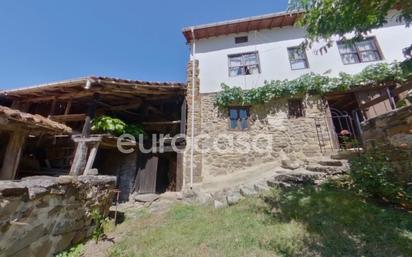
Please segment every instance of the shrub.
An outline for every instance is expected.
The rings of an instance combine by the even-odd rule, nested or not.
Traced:
[[[363,195],[383,199],[395,203],[401,203],[410,202],[412,197],[407,188],[411,178],[409,170],[410,162],[410,151],[398,148],[394,148],[389,146],[382,146],[369,149],[364,153],[352,158],[350,162],[351,166],[350,175],[353,184],[353,188],[359,193]]]

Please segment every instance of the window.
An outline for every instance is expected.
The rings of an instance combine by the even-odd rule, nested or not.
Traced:
[[[289,100],[288,101],[288,114],[289,118],[295,118],[304,117],[304,111],[303,100],[301,99],[291,99]]]
[[[305,49],[304,49],[300,47],[291,47],[293,48],[288,48],[289,59],[292,71],[293,70],[305,69],[309,67],[308,62],[308,61]]]
[[[256,52],[251,52],[253,53],[248,53],[232,55],[229,56],[229,76],[232,77],[238,76],[245,75],[257,74],[260,73],[260,67],[258,53]]]
[[[342,41],[338,42],[338,46],[339,50],[342,60],[345,65],[352,64],[360,63],[377,61],[382,60],[382,55],[379,49],[378,44],[375,37],[370,38],[356,42],[344,42]]]
[[[230,107],[229,110],[230,125],[230,129],[235,130],[245,130],[249,129],[249,108],[247,107]]]
[[[240,37],[235,37],[235,44],[247,43],[248,41],[248,36],[244,36]]]

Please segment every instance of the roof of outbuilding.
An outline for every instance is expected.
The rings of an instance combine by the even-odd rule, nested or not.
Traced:
[[[231,20],[220,22],[201,25],[195,26],[187,27],[183,29],[183,34],[188,42],[191,42],[193,39],[192,29],[194,33],[195,39],[200,39],[219,36],[224,35],[267,29],[275,28],[278,27],[293,26],[297,20],[302,14],[304,12],[298,11],[292,11],[290,12],[281,12],[239,19]]]
[[[145,94],[175,95],[176,93],[183,94],[186,89],[186,84],[177,82],[156,82],[115,78],[111,77],[94,76],[87,77],[50,83],[36,85],[22,88],[0,91],[0,96],[13,99],[18,99],[22,98],[27,100],[27,98],[34,99],[41,97],[45,98],[50,97],[62,97],[75,98],[77,97],[76,93],[80,93],[83,96],[101,92],[102,93],[108,93],[113,90],[118,91],[122,91],[122,93],[139,94]],[[90,83],[90,89],[86,87],[88,80]]]
[[[65,125],[51,120],[40,115],[35,115],[23,112],[0,105],[0,118],[4,118],[8,121],[23,123],[27,128],[36,129],[43,129],[55,133],[69,134],[72,133],[72,129]]]

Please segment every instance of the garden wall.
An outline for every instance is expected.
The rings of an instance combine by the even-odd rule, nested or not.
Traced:
[[[362,123],[363,136],[362,136],[364,143],[366,147],[371,147],[375,145],[384,144],[389,144],[395,147],[410,148],[412,149],[412,106],[407,106],[379,116]]]
[[[117,178],[108,176],[86,176],[74,177],[70,176],[52,177],[38,176],[40,177],[29,177],[18,182],[6,181],[0,181],[0,256],[9,257],[27,256],[42,257],[51,256],[66,249],[72,245],[83,241],[90,236],[93,230],[93,223],[90,213],[97,208],[103,216],[107,216],[114,196]]]

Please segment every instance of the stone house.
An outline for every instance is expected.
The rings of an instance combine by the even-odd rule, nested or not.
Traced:
[[[357,43],[338,42],[326,55],[320,56],[310,51],[302,52],[298,46],[304,39],[305,31],[293,25],[300,14],[293,12],[266,15],[185,28],[183,32],[192,52],[187,69],[187,85],[182,83],[163,83],[100,77],[89,77],[0,92],[0,104],[21,112],[42,116],[51,122],[57,122],[72,129],[70,133],[31,133],[25,142],[20,144],[21,159],[14,162],[15,171],[6,179],[15,179],[37,175],[49,175],[56,176],[64,174],[78,175],[96,173],[116,176],[122,200],[127,200],[131,193],[146,194],[181,190],[199,183],[207,183],[226,175],[233,176],[250,168],[258,169],[263,163],[276,165],[283,159],[293,159],[302,161],[330,154],[342,146],[338,135],[343,131],[348,131],[355,140],[361,136],[360,121],[371,118],[394,108],[392,93],[398,85],[391,83],[375,87],[368,86],[347,92],[330,94],[325,97],[314,95],[277,99],[263,105],[216,107],[215,98],[222,83],[247,89],[252,89],[272,80],[293,79],[310,72],[334,76],[340,72],[355,74],[371,63],[389,62],[403,58],[401,49],[410,44],[411,30],[390,20],[385,27],[372,31],[371,36]],[[135,151],[127,154],[121,153],[117,150],[118,137],[91,131],[91,120],[102,115],[115,116],[131,124],[140,124],[149,135],[169,134],[167,138],[156,138],[153,142],[158,146],[161,142],[167,144],[163,153],[144,153],[133,140],[120,141],[134,145]],[[173,143],[179,145],[179,149],[172,148]]]
[[[360,122],[390,111],[395,108],[393,91],[396,87],[395,83],[383,84],[379,87],[367,86],[347,92],[330,94],[325,97],[315,96],[304,96],[297,98],[287,98],[274,100],[268,104],[252,106],[230,106],[226,108],[218,108],[215,98],[222,84],[239,87],[244,90],[252,89],[264,85],[266,81],[294,79],[308,73],[325,74],[335,77],[341,72],[356,74],[372,63],[388,63],[405,59],[401,50],[411,44],[412,29],[395,22],[394,13],[389,14],[387,24],[383,27],[372,31],[368,37],[355,43],[339,41],[324,54],[309,50],[303,50],[299,47],[304,40],[306,30],[294,25],[301,13],[297,12],[283,12],[183,28],[183,33],[191,52],[188,70],[187,102],[188,106],[188,138],[195,142],[197,137],[208,138],[194,143],[191,148],[207,148],[214,140],[223,147],[229,144],[219,138],[223,133],[226,138],[241,138],[235,141],[239,144],[252,141],[263,134],[269,137],[272,143],[265,153],[252,150],[244,154],[233,151],[220,152],[215,149],[211,151],[202,151],[188,150],[185,156],[185,181],[192,186],[197,183],[206,183],[220,176],[240,172],[253,167],[290,158],[303,161],[312,158],[330,154],[341,147],[340,133],[347,132],[351,135],[351,139],[360,141],[361,133]],[[318,42],[313,45],[312,49],[319,49],[326,42]]]

